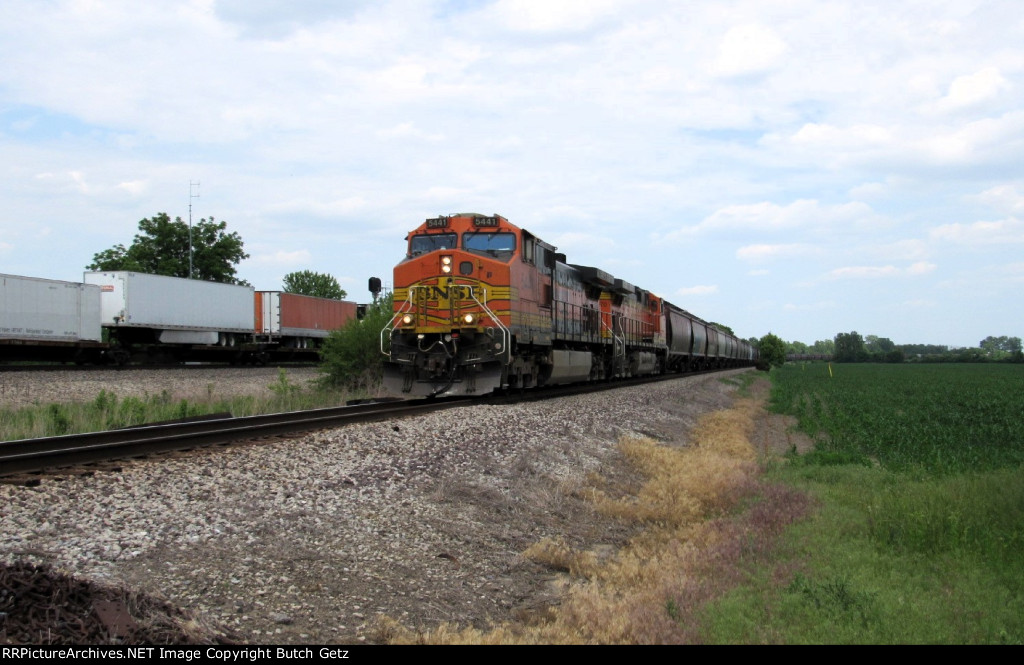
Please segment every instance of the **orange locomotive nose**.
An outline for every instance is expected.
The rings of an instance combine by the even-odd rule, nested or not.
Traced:
[[[519,232],[499,216],[486,217],[471,214],[429,219],[409,235],[407,257],[395,269],[395,316],[390,327],[381,332],[390,336],[391,360],[385,374],[385,384],[395,392],[418,395],[488,392],[501,385],[504,368],[510,356],[511,336],[508,327],[511,321],[510,300],[511,265],[518,256]]]

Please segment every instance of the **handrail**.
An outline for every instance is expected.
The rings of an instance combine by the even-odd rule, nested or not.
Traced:
[[[390,337],[394,330],[396,321],[407,312],[413,308],[413,293],[417,286],[411,286],[407,288],[407,296],[405,301],[380,332],[380,349],[382,354],[386,356],[391,356],[384,348],[385,333]]]
[[[604,322],[603,318],[602,316],[599,320],[601,324],[611,335],[614,341],[613,348],[613,356],[622,355],[620,356],[625,357],[625,335],[624,330],[622,337],[617,336],[614,330]],[[617,352],[621,346],[621,355]],[[620,320],[620,328],[621,326],[621,318]]]
[[[486,288],[480,287],[483,295],[483,301],[477,298],[476,293],[476,287],[471,286],[469,290],[470,295],[473,300],[488,316],[497,326],[502,331],[502,347],[499,352],[501,355],[506,356],[506,364],[511,361],[510,352],[510,346],[511,334],[507,327],[503,324],[497,316],[486,304],[487,296]]]

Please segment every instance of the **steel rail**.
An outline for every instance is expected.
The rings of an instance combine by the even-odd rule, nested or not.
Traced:
[[[143,426],[100,432],[0,442],[0,476],[46,471],[57,468],[140,456],[284,434],[322,429],[358,422],[378,421],[453,407],[465,402],[470,398],[456,398],[379,402],[306,411],[219,419],[196,422]]]

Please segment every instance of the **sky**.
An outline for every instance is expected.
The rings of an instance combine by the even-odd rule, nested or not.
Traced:
[[[187,220],[213,217],[241,235],[250,257],[238,265],[238,276],[261,290],[279,289],[283,275],[302,269],[334,275],[353,300],[368,302],[367,279],[376,275],[390,286],[393,266],[405,256],[405,235],[428,217],[458,212],[497,213],[559,248],[571,263],[596,266],[748,338],[772,333],[809,344],[849,331],[905,342],[973,346],[989,335],[1024,336],[1024,8],[1019,0],[620,0],[310,0],[285,3],[269,0],[0,0],[0,273],[76,281],[97,252],[132,241],[140,220],[162,212]]]

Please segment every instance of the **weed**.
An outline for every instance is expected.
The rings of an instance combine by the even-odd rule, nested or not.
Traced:
[[[50,404],[46,409],[50,424],[49,428],[53,435],[63,435],[71,432],[71,420],[67,408],[60,404]]]
[[[210,413],[227,412],[241,416],[334,406],[353,396],[365,396],[359,393],[351,396],[345,391],[321,389],[309,392],[291,382],[282,368],[277,382],[270,387],[271,397],[242,396],[226,399],[216,397],[214,383],[207,384],[205,391],[189,398],[176,398],[166,389],[157,394],[143,397],[129,396],[120,400],[115,392],[103,388],[92,400],[82,403],[35,405],[15,410],[0,410],[0,440],[10,440],[98,431],[191,417]]]
[[[873,606],[875,599],[874,594],[857,590],[851,582],[845,577],[830,578],[822,582],[816,582],[798,573],[787,590],[788,593],[799,595],[817,611],[823,612],[834,620],[839,619],[852,618],[858,620],[865,628],[875,617]]]
[[[302,388],[291,383],[288,377],[286,368],[279,368],[278,373],[278,378],[276,382],[268,386],[270,390],[280,397],[285,398],[291,397],[302,390]]]

